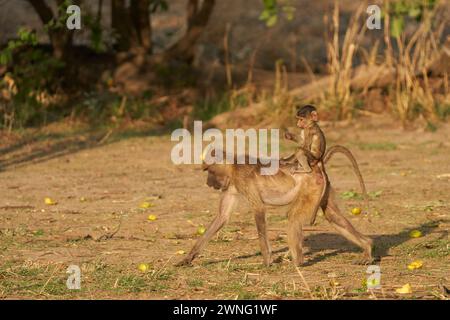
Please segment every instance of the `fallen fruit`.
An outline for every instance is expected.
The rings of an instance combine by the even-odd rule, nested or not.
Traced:
[[[340,283],[337,281],[333,279],[331,279],[330,282],[330,286],[335,286],[333,287],[340,286]]]
[[[380,279],[374,278],[367,280],[367,288],[370,289],[379,288],[380,284]]]
[[[81,197],[80,200],[80,202],[85,202],[88,200],[84,197]]]
[[[408,265],[408,269],[411,270],[413,270],[421,268],[423,265],[423,261],[419,260],[415,261]]]
[[[138,269],[142,272],[147,272],[150,268],[149,264],[145,263],[142,263],[138,265]]]
[[[148,220],[150,221],[154,221],[158,219],[157,218],[156,215],[151,214],[151,215],[148,216]]]
[[[150,208],[154,206],[152,203],[148,202],[142,202],[139,207],[142,209],[146,209]]]
[[[203,226],[199,226],[197,230],[197,234],[199,235],[203,235],[206,231],[206,228]]]
[[[396,289],[396,292],[400,294],[408,294],[412,293],[412,289],[410,285],[411,284],[405,284],[403,287]]]
[[[362,209],[357,207],[356,207],[352,209],[351,212],[353,215],[360,215],[362,211]]]
[[[46,197],[44,200],[45,204],[48,205],[55,205],[58,203],[50,198]]]
[[[422,236],[422,232],[418,230],[414,230],[412,231],[411,231],[409,235],[410,235],[411,238],[418,238]]]

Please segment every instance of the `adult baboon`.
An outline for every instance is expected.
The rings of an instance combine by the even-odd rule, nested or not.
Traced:
[[[220,202],[219,212],[207,229],[205,233],[195,244],[189,253],[178,265],[190,264],[214,235],[227,223],[234,208],[237,203],[239,194],[246,198],[253,209],[264,263],[268,265],[272,262],[271,251],[268,236],[266,220],[266,206],[289,206],[288,213],[288,244],[295,265],[299,266],[304,262],[302,249],[303,245],[303,225],[311,221],[317,203],[319,202],[327,221],[343,236],[364,250],[363,264],[373,262],[372,253],[372,240],[358,232],[342,214],[337,206],[334,190],[330,185],[326,194],[322,195],[324,181],[319,168],[314,167],[313,172],[309,174],[288,174],[289,170],[280,170],[274,175],[261,175],[260,170],[263,165],[261,163],[251,164],[247,160],[244,164],[204,164],[203,169],[208,172],[207,185],[223,192]],[[363,191],[365,193],[364,183],[355,159],[349,150],[341,146],[335,146],[328,149],[324,157],[324,164],[328,161],[334,153],[340,152],[346,155],[351,161],[358,177]]]

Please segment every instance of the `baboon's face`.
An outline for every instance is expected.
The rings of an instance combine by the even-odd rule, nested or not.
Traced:
[[[308,127],[314,122],[318,122],[318,115],[316,111],[314,111],[304,117],[297,117],[297,127],[304,129]]]
[[[302,129],[306,128],[307,127],[308,119],[305,117],[298,117],[297,120],[297,127],[301,128]]]
[[[228,188],[230,181],[230,177],[231,177],[226,167],[227,166],[221,165],[223,166],[217,165],[211,165],[204,169],[208,171],[207,182],[208,187],[212,187],[217,190],[225,190]]]

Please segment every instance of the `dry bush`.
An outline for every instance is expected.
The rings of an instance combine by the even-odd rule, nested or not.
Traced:
[[[367,2],[365,1],[360,5],[355,13],[352,17],[347,28],[342,45],[340,43],[339,26],[339,19],[340,15],[339,6],[339,1],[335,0],[333,13],[331,23],[327,22],[329,17],[325,16],[325,21],[329,26],[331,36],[327,34],[328,69],[333,78],[328,92],[322,95],[317,104],[331,110],[335,115],[336,119],[350,118],[354,107],[355,101],[351,91],[351,81],[353,73],[354,58],[360,46],[361,40],[365,33],[366,29],[366,24],[364,18],[365,9],[367,8]]]
[[[395,39],[398,50],[397,54],[389,55],[386,60],[387,66],[392,62],[396,69],[396,74],[395,83],[391,92],[391,101],[393,101],[394,109],[402,123],[405,127],[408,121],[413,120],[419,116],[425,118],[429,124],[438,120],[438,110],[439,106],[448,102],[448,75],[444,73],[444,79],[443,83],[444,91],[443,98],[438,98],[430,84],[429,77],[429,68],[440,56],[443,45],[439,41],[442,37],[446,21],[443,12],[443,2],[437,5],[433,11],[425,12],[424,16],[422,20],[415,31],[408,40],[404,34]]]
[[[380,37],[369,50],[362,45],[367,29],[366,18],[367,1],[362,2],[352,16],[342,39],[339,1],[335,0],[333,11],[329,18],[326,14],[324,20],[328,28],[326,39],[329,76],[321,77],[314,74],[307,60],[303,56],[301,59],[311,79],[311,84],[289,90],[287,69],[281,60],[275,62],[275,78],[273,91],[258,93],[254,90],[249,90],[253,72],[249,70],[249,82],[243,89],[231,91],[230,100],[231,109],[245,106],[252,119],[261,121],[249,125],[270,126],[281,126],[292,125],[294,109],[300,103],[315,103],[321,111],[324,118],[339,120],[348,120],[358,113],[372,115],[377,112],[390,111],[397,116],[403,125],[418,118],[425,119],[426,126],[434,129],[434,123],[450,115],[450,102],[448,76],[446,70],[430,71],[445,50],[442,40],[445,31],[446,13],[444,0],[437,4],[433,10],[424,11],[422,18],[414,24],[410,24],[403,31],[400,37],[393,37],[391,33],[390,18],[387,8],[389,1],[385,0],[384,21],[384,39]],[[362,64],[357,67],[356,62],[357,55],[361,55]],[[265,113],[260,119],[253,114]],[[233,113],[231,119],[240,113]],[[266,106],[262,113],[261,105]],[[247,97],[244,104],[242,96]]]

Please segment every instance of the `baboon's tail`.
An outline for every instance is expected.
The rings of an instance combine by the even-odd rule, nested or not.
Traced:
[[[367,203],[368,201],[368,196],[363,178],[361,173],[357,162],[353,155],[349,149],[343,146],[339,145],[335,145],[327,149],[327,150],[323,158],[323,163],[326,164],[331,158],[334,154],[339,153],[344,154],[350,161],[352,163],[353,169],[358,178],[360,185],[361,191]]]

